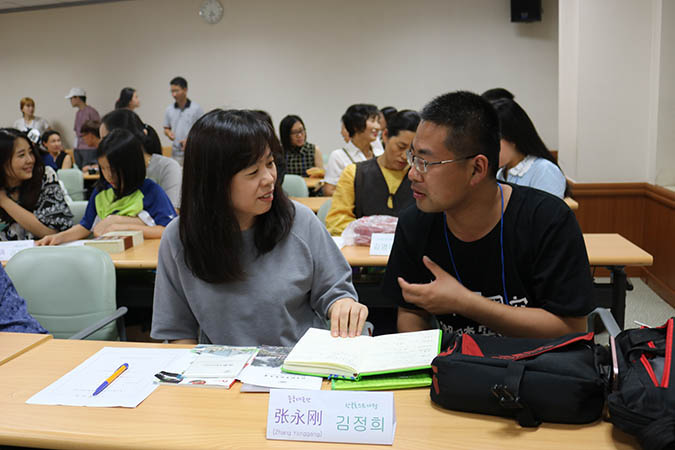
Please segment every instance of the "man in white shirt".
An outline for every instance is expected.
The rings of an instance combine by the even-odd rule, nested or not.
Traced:
[[[184,147],[189,132],[192,126],[204,113],[202,109],[198,104],[187,97],[187,81],[182,77],[175,77],[170,82],[170,91],[175,103],[167,107],[163,124],[164,130],[164,134],[172,141],[172,157],[182,165],[184,154]]]

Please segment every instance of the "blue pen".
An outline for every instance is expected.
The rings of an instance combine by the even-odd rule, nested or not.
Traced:
[[[128,369],[129,366],[128,363],[124,363],[109,377],[97,388],[93,394],[93,397],[97,395],[101,392],[108,386],[124,372]]]

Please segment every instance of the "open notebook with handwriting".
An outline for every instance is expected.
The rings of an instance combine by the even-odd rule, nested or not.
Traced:
[[[357,380],[364,376],[368,376],[411,371],[430,368],[432,360],[440,352],[441,338],[441,331],[437,329],[377,336],[359,336],[351,338],[333,338],[328,330],[310,328],[297,343],[284,362],[282,369],[286,372],[334,378]]]

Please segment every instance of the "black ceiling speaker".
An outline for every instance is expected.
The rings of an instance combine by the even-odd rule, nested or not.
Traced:
[[[541,0],[511,0],[511,22],[532,22],[541,21]]]

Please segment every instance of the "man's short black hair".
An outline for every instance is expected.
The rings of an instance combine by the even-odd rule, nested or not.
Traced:
[[[500,135],[499,120],[496,112],[490,103],[479,95],[465,91],[458,91],[438,96],[425,106],[421,113],[422,120],[447,127],[446,148],[458,158],[481,154],[486,156],[493,176],[495,176],[498,169],[500,142]]]
[[[74,96],[76,97],[80,99],[81,99],[82,102],[86,104],[87,97],[85,96]]]
[[[100,138],[100,134],[99,130],[101,122],[97,120],[88,120],[83,123],[80,129],[80,134],[82,135],[87,134],[91,134],[97,138]],[[108,130],[111,131],[113,130]]]
[[[188,86],[187,81],[185,78],[178,76],[176,77],[175,77],[170,81],[170,85],[175,85],[180,87],[183,89],[187,89]]]
[[[342,121],[351,138],[357,133],[364,131],[366,127],[366,123],[369,118],[375,118],[379,120],[379,110],[375,105],[369,104],[355,104],[350,106],[342,116]]]
[[[482,93],[482,97],[490,101],[505,99],[513,100],[516,97],[511,92],[503,88],[497,87],[499,88],[495,88],[489,89]]]

